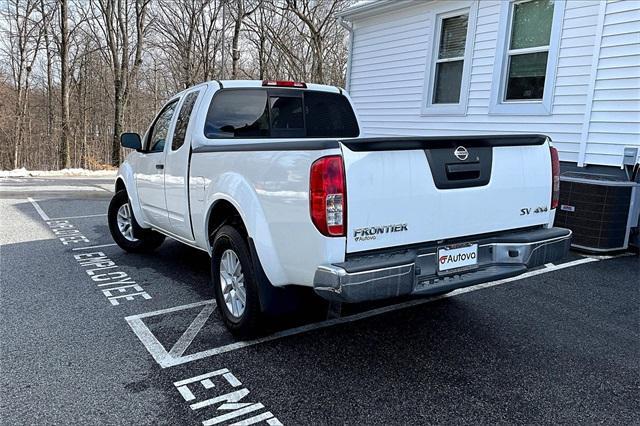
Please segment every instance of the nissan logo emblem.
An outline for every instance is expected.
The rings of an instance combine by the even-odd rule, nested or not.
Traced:
[[[469,154],[468,150],[464,147],[462,146],[460,146],[455,149],[454,154],[459,160],[463,161],[467,159],[469,155]]]

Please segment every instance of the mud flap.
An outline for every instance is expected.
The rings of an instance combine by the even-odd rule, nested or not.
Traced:
[[[249,238],[249,244],[250,252],[255,271],[255,275],[258,280],[258,285],[261,309],[263,313],[274,316],[291,314],[297,311],[303,304],[309,300],[309,297],[313,297],[313,291],[302,287],[292,286],[286,288],[273,286],[266,275],[259,259],[253,239]]]

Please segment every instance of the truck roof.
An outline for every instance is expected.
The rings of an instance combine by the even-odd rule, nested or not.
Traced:
[[[212,80],[211,83],[221,83],[224,88],[256,88],[263,87],[263,80]],[[307,89],[311,90],[328,92],[335,93],[339,93],[340,89],[334,86],[325,85],[321,84],[310,83],[306,83]]]
[[[221,84],[223,88],[259,88],[263,87],[263,80],[212,80],[196,84],[175,94],[172,98],[180,96],[194,88],[203,85],[214,84],[216,85]],[[333,86],[311,83],[306,83],[308,89],[304,89],[285,87],[278,87],[284,89],[311,90],[333,93],[340,93],[343,89]],[[268,86],[272,88],[276,86]]]

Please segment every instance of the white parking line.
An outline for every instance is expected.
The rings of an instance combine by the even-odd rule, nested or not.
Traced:
[[[215,304],[207,304],[201,311],[195,319],[174,345],[169,352],[169,355],[173,357],[181,357],[192,342],[212,313],[214,312]]]
[[[213,312],[215,305],[215,300],[204,301],[145,313],[126,317],[125,319],[136,335],[141,341],[157,363],[163,368],[171,367],[172,366],[182,364],[189,361],[182,361],[182,355],[191,343],[206,321]],[[141,319],[193,308],[203,306],[204,307],[197,317],[168,352],[143,321]]]
[[[635,256],[636,254],[632,252],[627,252],[618,254],[610,255],[604,255],[588,254],[590,255],[583,254],[582,256],[596,259],[601,260],[606,260],[616,258],[632,256]]]
[[[63,220],[51,219],[43,210],[38,203],[33,198],[27,197],[28,200],[42,219],[49,227],[54,234],[60,241],[64,245],[74,244],[86,242],[90,242],[88,238],[80,233],[68,220]]]
[[[89,218],[96,217],[107,216],[107,214],[105,213],[103,214],[96,214],[88,215],[72,216],[56,218],[50,219],[53,220],[59,220],[72,219]]]
[[[305,325],[274,333],[268,336],[246,341],[240,341],[203,351],[184,356],[171,356],[172,349],[168,353],[142,320],[144,318],[210,304],[210,310],[216,305],[214,299],[131,316],[125,318],[134,332],[161,367],[165,368],[228,352],[287,337],[311,331],[360,320],[410,307],[416,306],[500,285],[551,272],[601,260],[594,258],[583,258],[557,265],[553,264],[548,264],[543,268],[527,272],[518,276],[480,284],[456,290],[446,294],[434,297],[412,300],[367,311],[360,313]],[[202,327],[200,323],[198,330]]]
[[[72,249],[73,251],[86,250],[98,248],[108,247],[118,245],[115,243],[108,243],[110,244],[94,245],[95,246],[77,247]]]
[[[28,196],[28,200],[33,206],[40,216],[44,221],[57,220],[77,219],[84,218],[88,218],[106,216],[106,213],[102,214],[83,215],[53,218],[50,218],[33,198],[29,197]]]
[[[206,304],[215,303],[213,299],[212,299],[179,306],[177,306],[165,309],[138,314],[126,317],[125,319],[129,322],[129,319],[141,318],[145,318],[159,315],[161,314],[170,313],[199,306],[206,305]]]
[[[28,196],[28,200],[33,206],[37,212],[44,221],[48,221],[51,220],[47,214],[46,214],[35,200]]]

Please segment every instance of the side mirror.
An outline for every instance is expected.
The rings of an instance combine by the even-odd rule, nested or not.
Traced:
[[[120,139],[122,147],[129,148],[137,150],[135,151],[140,151],[142,148],[141,139],[138,133],[122,133]]]

